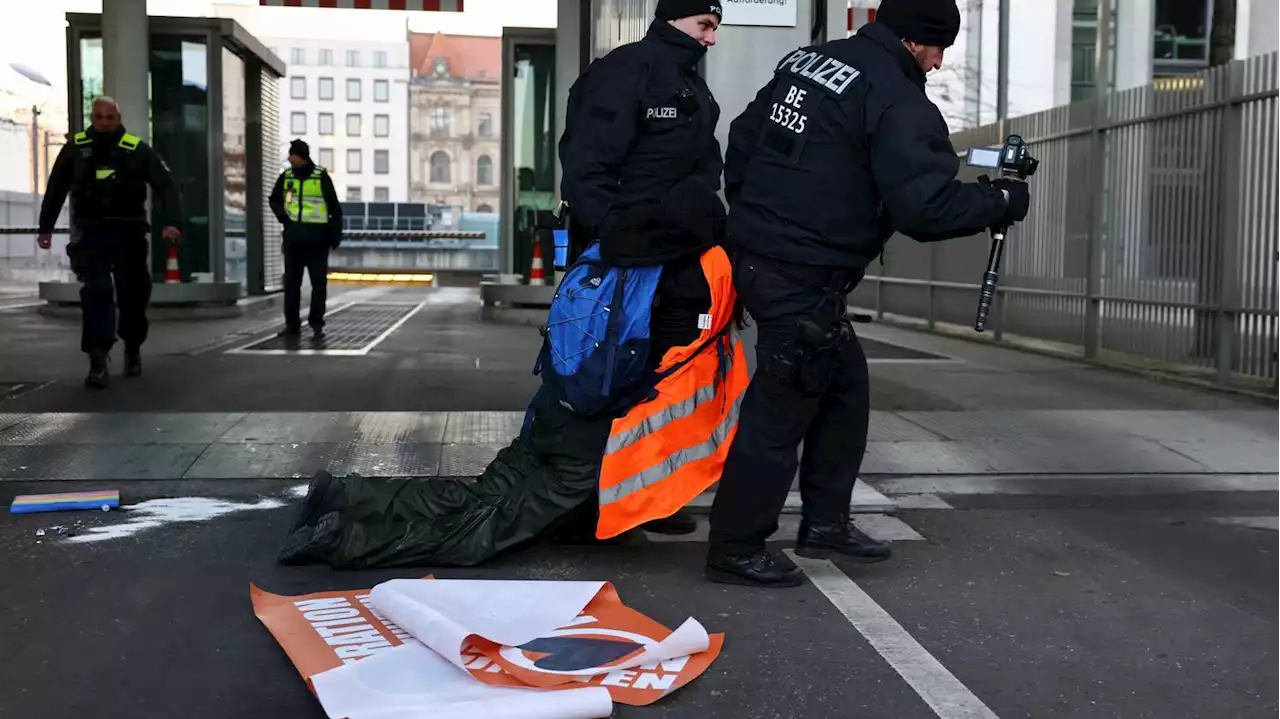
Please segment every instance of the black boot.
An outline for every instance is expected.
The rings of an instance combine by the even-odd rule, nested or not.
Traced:
[[[647,532],[666,535],[685,535],[694,533],[697,529],[697,523],[695,519],[683,510],[680,510],[668,517],[654,520],[642,524],[640,528]]]
[[[848,519],[836,522],[813,522],[802,520],[798,533],[795,552],[802,557],[817,559],[827,559],[837,555],[860,562],[869,563],[879,562],[889,559],[892,553],[890,546],[886,543],[875,540],[861,531]]]
[[[105,352],[98,351],[90,354],[90,369],[88,374],[84,380],[86,387],[98,389],[107,387],[109,383],[109,376],[108,365],[109,355]]]
[[[125,356],[125,375],[129,377],[137,377],[142,375],[142,362],[139,349],[126,349]]]
[[[730,555],[712,550],[708,557],[704,571],[707,578],[714,582],[747,586],[770,587],[793,587],[801,585],[804,581],[803,573],[788,560],[774,552],[767,550],[761,550],[751,555]]]

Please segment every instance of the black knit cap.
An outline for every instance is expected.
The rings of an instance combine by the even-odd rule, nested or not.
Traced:
[[[902,39],[925,45],[948,47],[954,44],[960,28],[960,14],[955,0],[882,0],[876,14],[875,22],[891,28]]]
[[[310,159],[309,150],[309,145],[301,139],[294,139],[289,146],[289,154],[295,156],[299,157],[305,160]]]
[[[659,0],[655,12],[655,19],[662,21],[676,20],[687,17],[704,14],[713,14],[718,17],[722,17],[721,6],[721,0]]]

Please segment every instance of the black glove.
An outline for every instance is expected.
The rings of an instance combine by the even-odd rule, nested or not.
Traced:
[[[1007,223],[1022,221],[1026,216],[1029,209],[1030,197],[1027,183],[1006,178],[999,178],[990,184],[997,189],[1007,191],[1009,196],[1005,215],[1002,220]]]

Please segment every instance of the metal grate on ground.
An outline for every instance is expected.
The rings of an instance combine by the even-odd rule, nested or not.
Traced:
[[[292,340],[277,336],[260,339],[228,351],[227,354],[259,354],[291,355],[302,354],[348,356],[366,355],[426,304],[355,302],[336,309],[326,314],[325,337],[319,341],[312,340],[309,329],[304,328],[301,337]]]

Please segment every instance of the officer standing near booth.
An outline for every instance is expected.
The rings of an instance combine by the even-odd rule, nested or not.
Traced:
[[[849,504],[865,450],[870,406],[867,362],[847,316],[847,297],[895,230],[922,242],[975,235],[1000,222],[1024,219],[1030,202],[1025,183],[1006,179],[968,184],[955,180],[959,165],[943,117],[923,92],[927,71],[941,67],[944,53],[959,33],[960,16],[954,0],[883,0],[875,20],[852,37],[796,50],[780,60],[770,81],[731,126],[725,165],[725,187],[730,206],[728,247],[734,256],[734,284],[758,329],[757,368],[745,396],[739,425],[713,505],[706,573],[712,581],[759,586],[796,586],[804,580],[797,567],[765,548],[798,470],[803,512],[795,549],[800,556],[874,562],[890,558],[890,548],[859,531],[850,521]]]
[[[118,335],[125,345],[125,375],[138,376],[142,371],[140,350],[148,335],[149,327],[146,311],[153,287],[147,236],[150,226],[146,216],[147,185],[154,191],[157,214],[165,219],[161,237],[172,243],[180,239],[181,198],[167,166],[153,148],[123,128],[119,105],[110,97],[98,97],[92,104],[91,127],[77,134],[60,150],[49,177],[39,219],[37,245],[46,250],[52,246],[51,234],[68,193],[72,194],[72,220],[80,235],[69,244],[67,250],[73,270],[81,282],[82,331],[81,348],[90,358],[90,369],[84,384],[95,389],[109,385],[108,357]]]
[[[329,252],[340,245],[342,233],[342,210],[333,183],[325,168],[315,165],[310,156],[308,143],[296,138],[290,145],[288,160],[291,166],[278,179],[269,198],[269,205],[283,226],[284,283],[286,328],[279,335],[289,340],[296,340],[301,334],[300,304],[301,286],[304,271],[308,274],[312,289],[308,320],[315,341],[323,340]]]
[[[711,305],[711,291],[700,262],[703,253],[723,240],[726,210],[717,193],[724,164],[715,134],[720,109],[696,66],[714,42],[721,18],[720,0],[659,0],[645,38],[619,47],[592,63],[569,91],[565,129],[558,146],[563,172],[561,190],[574,222],[571,232],[599,242],[601,260],[615,267],[663,265],[650,324],[649,368],[656,368],[667,349],[692,343],[700,334],[699,317]],[[682,511],[643,525],[646,531],[667,534],[687,534],[697,530],[693,518]]]

